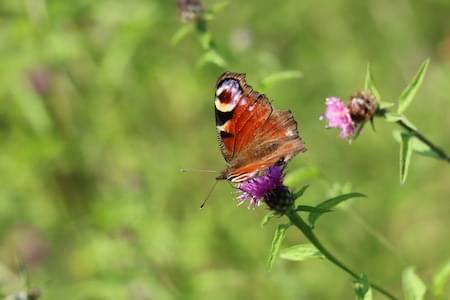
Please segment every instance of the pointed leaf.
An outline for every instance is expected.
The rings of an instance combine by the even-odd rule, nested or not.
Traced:
[[[354,198],[361,197],[367,197],[366,195],[359,193],[347,193],[349,194],[345,194],[334,197],[323,202],[316,206],[317,208],[324,209],[330,209],[336,206],[340,203],[347,200]],[[309,214],[308,221],[312,228],[315,224],[316,220],[324,213],[317,212],[313,212]]]
[[[309,244],[300,244],[287,248],[281,250],[280,254],[280,258],[293,261],[303,261],[307,259],[314,258],[322,258],[324,257],[320,251],[313,245],[308,243]]]
[[[412,152],[411,141],[411,134],[403,132],[401,134],[400,156],[400,180],[401,184],[405,183],[409,167]]]
[[[274,217],[276,213],[273,211],[271,211],[265,215],[261,223],[261,228],[262,228]]]
[[[230,1],[226,0],[225,1],[221,1],[216,3],[211,6],[210,10],[215,13],[222,11],[225,8],[230,4]]]
[[[413,129],[417,129],[406,117],[406,116],[396,113],[394,113],[388,112],[390,113],[386,113],[385,116],[386,121],[394,123],[401,121]]]
[[[413,267],[410,267],[403,271],[402,278],[402,284],[405,300],[420,300],[424,299],[424,296],[426,291],[426,287],[422,281],[415,272]]]
[[[332,212],[332,210],[328,209],[319,208],[314,206],[302,205],[298,205],[295,210],[296,211],[310,212],[323,213]]]
[[[429,63],[429,59],[426,59],[420,66],[418,71],[412,80],[408,85],[403,91],[399,97],[398,104],[398,108],[397,113],[401,114],[405,111],[412,102],[416,94],[422,83],[426,73],[427,68]]]
[[[216,16],[216,15],[230,4],[230,1],[222,1],[214,4],[203,14],[203,18],[208,21],[213,20]]]
[[[272,74],[264,78],[261,83],[263,87],[267,89],[268,88],[282,81],[284,81],[294,79],[298,79],[302,77],[303,76],[302,72],[301,72],[297,70],[286,70],[288,71],[283,71],[275,73]]]
[[[445,286],[448,281],[449,281],[450,277],[450,260],[433,278],[433,295],[438,299],[443,299],[443,295]]]
[[[357,300],[372,300],[372,293],[367,275],[365,274],[361,274],[359,278],[353,281],[353,285]]]
[[[209,52],[214,51],[211,46],[212,44],[212,34],[208,31],[201,31],[199,34],[199,39],[203,50],[207,51],[206,54]]]
[[[418,139],[414,136],[411,136],[411,147],[414,152],[418,154],[423,156],[435,158],[440,159],[440,156],[435,153],[430,147]],[[402,131],[400,130],[394,130],[393,133],[393,137],[400,145],[402,140],[401,135]]]
[[[230,4],[230,1],[221,1],[212,5],[210,9],[208,11],[213,14],[216,14],[221,11],[225,8]]]
[[[441,159],[441,157],[427,145],[415,137],[413,135],[411,138],[411,147],[414,152],[423,156],[437,158],[437,159]]]
[[[386,109],[391,107],[395,105],[395,103],[386,101],[377,101],[378,104],[378,108],[381,109]]]
[[[185,25],[179,28],[172,37],[171,42],[172,45],[174,46],[178,44],[181,40],[190,34],[194,32],[194,28],[193,24],[185,24]]]
[[[202,57],[200,59],[198,63],[198,66],[201,67],[209,63],[213,64],[219,67],[224,68],[226,67],[226,62],[220,54],[216,51],[212,49],[204,53]]]
[[[374,83],[373,77],[371,73],[371,69],[370,62],[367,66],[366,74],[365,79],[364,90],[367,90],[371,92],[375,97],[378,103],[379,100],[380,102],[381,97],[379,92]]]
[[[298,190],[299,191],[294,192],[293,199],[297,199],[303,196],[303,195],[307,189],[308,187],[309,189],[309,184],[307,184],[305,185]]]
[[[269,272],[272,268],[274,263],[276,258],[277,258],[281,245],[285,235],[286,231],[290,225],[291,224],[279,224],[276,230],[273,238],[269,257],[268,264]]]

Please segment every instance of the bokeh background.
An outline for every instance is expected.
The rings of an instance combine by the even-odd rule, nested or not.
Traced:
[[[428,285],[449,259],[450,171],[448,164],[414,155],[406,185],[399,185],[398,145],[392,137],[393,125],[378,120],[375,133],[367,128],[352,146],[339,138],[335,130],[325,130],[319,119],[326,96],[337,95],[346,98],[363,86],[366,64],[371,61],[374,77],[384,101],[395,100],[425,58],[432,58],[425,82],[407,114],[417,127],[434,142],[450,151],[450,2],[445,0],[296,1],[231,1],[208,25],[218,50],[228,63],[226,69],[212,64],[197,65],[204,53],[195,32],[173,45],[172,38],[182,25],[175,1],[159,0],[114,1],[1,0],[0,11],[0,293],[7,296],[36,286],[44,299],[321,299],[353,299],[351,279],[326,261],[314,260],[298,263],[278,260],[270,273],[266,267],[274,227],[285,220],[274,219],[262,229],[260,223],[267,210],[262,207],[252,211],[234,204],[235,189],[221,181],[204,210],[198,209],[215,177],[209,173],[179,173],[180,168],[222,169],[224,165],[215,136],[213,100],[216,79],[225,69],[246,73],[250,84],[256,86],[268,75],[285,70],[300,70],[304,76],[299,79],[281,82],[264,90],[280,109],[292,109],[309,151],[292,161],[288,172],[293,188],[309,182],[311,186],[301,201],[312,205],[340,191],[351,190],[368,194],[368,199],[354,199],[350,206],[320,219],[316,232],[328,247],[355,270],[366,272],[369,277],[401,297],[401,271],[411,264]],[[292,228],[283,244],[289,246],[306,240]],[[206,8],[218,2],[204,0]]]

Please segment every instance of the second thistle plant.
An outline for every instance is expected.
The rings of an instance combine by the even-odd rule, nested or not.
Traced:
[[[428,58],[419,68],[416,74],[408,85],[401,94],[398,100],[397,111],[393,113],[390,109],[394,103],[380,101],[380,94],[375,86],[369,65],[367,69],[365,85],[364,90],[356,93],[351,97],[347,105],[338,97],[327,97],[325,113],[320,118],[327,121],[327,127],[340,129],[340,136],[345,139],[352,141],[356,139],[367,121],[370,121],[372,125],[375,117],[381,118],[388,122],[396,123],[401,129],[400,133],[395,132],[394,135],[401,145],[400,150],[400,179],[401,183],[405,182],[412,152],[439,159],[446,162],[450,162],[450,155],[440,147],[433,143],[419,131],[403,113],[412,102],[417,93],[424,79],[429,62]]]

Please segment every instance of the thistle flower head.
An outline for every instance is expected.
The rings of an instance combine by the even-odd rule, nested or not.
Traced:
[[[266,194],[264,198],[264,201],[270,209],[278,213],[282,214],[286,212],[290,208],[294,202],[294,197],[292,193],[286,185],[280,185]]]
[[[188,22],[197,20],[201,15],[204,9],[201,0],[178,0],[177,3],[180,13],[181,20],[184,22]]]
[[[284,165],[274,165],[266,170],[262,175],[249,179],[239,184],[238,188],[241,193],[238,197],[239,204],[241,204],[247,200],[249,201],[249,208],[254,208],[260,205],[262,199],[272,191],[278,187],[282,186]]]
[[[326,99],[326,110],[324,114],[320,119],[322,120],[326,119],[328,123],[328,128],[340,128],[341,131],[340,134],[341,137],[347,139],[352,137],[355,132],[356,127],[351,117],[350,112],[347,106],[343,103],[339,97],[330,97]]]
[[[377,109],[377,105],[376,100],[373,94],[369,91],[360,91],[351,96],[349,102],[348,107],[350,115],[353,121],[357,123],[361,123],[365,122],[369,120],[374,116]]]

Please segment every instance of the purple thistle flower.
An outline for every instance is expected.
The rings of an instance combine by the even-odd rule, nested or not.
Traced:
[[[339,97],[333,97],[326,98],[326,109],[325,114],[320,117],[321,120],[326,119],[328,123],[328,128],[340,128],[341,131],[340,134],[341,137],[347,139],[353,136],[356,130],[356,126],[352,120],[349,110]]]
[[[283,175],[284,165],[276,165],[267,169],[263,175],[257,177],[251,178],[239,184],[238,188],[242,192],[238,197],[239,205],[248,200],[249,202],[249,208],[254,208],[260,205],[262,199],[269,193],[275,189],[283,185]]]

